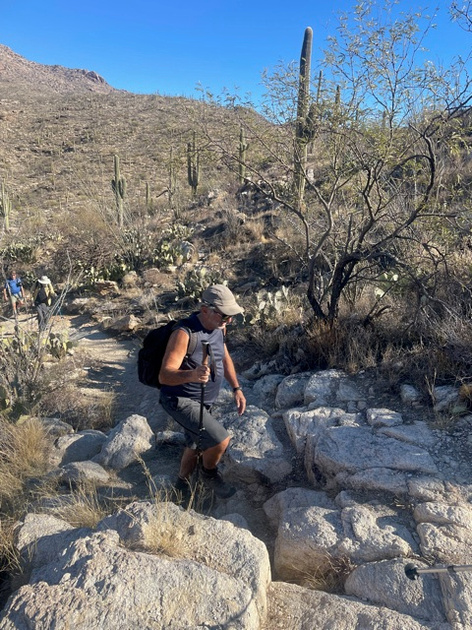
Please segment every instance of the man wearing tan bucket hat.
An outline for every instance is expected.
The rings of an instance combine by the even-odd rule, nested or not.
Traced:
[[[185,325],[178,325],[170,337],[159,375],[161,386],[160,401],[163,407],[184,429],[185,446],[176,487],[184,497],[189,495],[190,479],[201,456],[200,477],[220,498],[228,498],[236,491],[223,481],[217,466],[230,441],[229,433],[211,414],[211,408],[217,397],[224,378],[231,386],[239,416],[245,412],[246,400],[239,384],[235,368],[225,343],[226,325],[230,323],[233,317],[244,311],[228,287],[222,284],[209,286],[202,294],[200,309],[185,320]],[[188,355],[190,335],[197,335],[197,341],[192,352]]]

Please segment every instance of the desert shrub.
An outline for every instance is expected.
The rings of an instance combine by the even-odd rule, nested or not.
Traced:
[[[36,331],[32,331],[20,326],[16,326],[13,335],[0,334],[0,413],[12,420],[16,420],[24,414],[33,413],[37,407],[41,399],[48,389],[48,379],[45,374],[44,365],[48,359],[63,359],[72,346],[72,342],[68,338],[67,333],[54,333],[50,330],[40,334]]]
[[[20,263],[30,264],[36,262],[36,243],[32,242],[12,242],[0,248],[0,259],[7,265]]]
[[[23,516],[30,502],[30,496],[28,484],[31,479],[36,479],[45,473],[48,467],[49,453],[52,446],[51,440],[40,421],[33,418],[19,424],[13,424],[0,416],[0,572],[6,572],[10,574],[19,574],[21,570],[20,554],[15,544],[15,532],[19,519]]]
[[[227,280],[222,278],[220,272],[206,267],[200,267],[198,268],[187,271],[180,281],[179,279],[176,286],[177,292],[176,300],[183,299],[192,299],[199,300],[204,289],[213,284],[226,284]]]

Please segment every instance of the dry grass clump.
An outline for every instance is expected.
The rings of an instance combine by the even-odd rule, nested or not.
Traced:
[[[149,552],[174,558],[179,557],[184,557],[188,551],[188,533],[186,524],[186,514],[182,513],[177,527],[176,525],[175,512],[171,508],[172,504],[165,500],[161,502],[156,501],[156,509],[154,518],[152,518],[146,527],[143,544],[144,549]],[[187,525],[191,525],[189,521]]]
[[[68,495],[64,501],[57,501],[57,504],[47,510],[48,512],[60,519],[65,521],[74,527],[82,527],[95,528],[100,521],[108,515],[112,511],[108,501],[101,498],[96,489],[89,484],[79,486]]]
[[[0,416],[0,500],[1,510],[0,533],[0,570],[15,573],[20,572],[20,560],[18,551],[14,543],[14,534],[17,520],[24,512],[28,503],[26,485],[29,479],[42,475],[47,470],[48,460],[48,455],[51,444],[50,440],[44,428],[38,420],[32,418],[20,424],[12,424]]]
[[[49,453],[51,446],[51,442],[46,431],[39,421],[32,418],[20,424],[12,424],[0,417],[0,500],[4,509],[4,502],[13,503],[20,499],[27,479],[41,475],[47,470]]]
[[[344,593],[344,585],[347,578],[356,566],[348,556],[335,557],[327,552],[320,552],[318,556],[311,566],[310,570],[302,570],[295,566],[291,568],[290,575],[286,580],[293,583],[312,590],[317,590],[332,593],[340,594]]]
[[[357,318],[348,318],[346,319],[339,319],[332,323],[318,320],[314,321],[308,329],[305,350],[309,357],[310,366],[323,369],[332,368],[342,368],[351,374],[376,365],[381,351],[381,344],[377,332],[370,327],[365,325]]]
[[[21,572],[22,568],[20,553],[15,543],[15,532],[17,525],[15,519],[7,518],[9,519],[2,519],[0,523],[0,571],[4,571],[13,574],[18,574]]]

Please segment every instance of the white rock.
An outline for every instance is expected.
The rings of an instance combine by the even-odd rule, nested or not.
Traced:
[[[306,386],[304,396],[304,404],[307,405],[315,401],[318,406],[334,406],[336,395],[338,389],[341,381],[346,378],[346,374],[339,370],[333,369],[315,373],[311,375]]]
[[[64,465],[71,462],[89,460],[99,453],[106,439],[106,435],[97,430],[84,430],[77,433],[68,434],[60,437],[56,440],[55,447],[51,455],[51,461],[57,465]]]
[[[108,531],[94,534],[71,543],[55,561],[34,571],[29,584],[16,591],[10,599],[0,619],[0,629],[7,630],[32,627],[83,630],[98,628],[102,630],[172,628],[177,620],[181,628],[192,628],[209,626],[226,627],[236,630],[259,630],[261,617],[250,586],[241,579],[191,560],[181,559],[173,560],[163,555],[158,556],[126,549],[121,545],[117,532]]]
[[[234,412],[225,416],[221,421],[234,436],[225,457],[225,472],[229,475],[233,474],[247,483],[251,483],[255,481],[268,480],[272,483],[279,482],[290,474],[292,470],[292,464],[287,458],[283,447],[273,427],[274,420],[263,410],[249,405],[243,417]]]
[[[441,590],[437,580],[420,578],[413,580],[406,578],[405,568],[412,560],[395,559],[361,565],[353,570],[345,582],[345,592],[369,603],[387,607],[410,616],[427,621],[446,622],[446,615],[442,600]],[[421,568],[427,565],[415,562],[415,566]]]
[[[403,403],[408,404],[412,404],[419,401],[421,399],[421,395],[419,391],[413,386],[408,384],[402,384],[400,387],[400,397]]]
[[[298,453],[303,453],[305,449],[306,441],[308,435],[315,437],[319,435],[324,428],[330,426],[337,426],[341,417],[347,413],[343,409],[322,406],[308,411],[304,408],[297,408],[288,410],[283,413],[283,418],[288,434]]]
[[[275,405],[276,409],[285,409],[298,406],[304,404],[305,400],[305,389],[312,373],[301,373],[288,376],[278,385],[275,401]]]
[[[367,421],[369,425],[375,428],[384,427],[390,427],[400,425],[404,422],[401,414],[397,412],[386,409],[376,408],[370,408],[372,409],[367,409],[366,414]]]
[[[62,467],[61,473],[60,475],[61,481],[68,483],[91,483],[106,484],[110,478],[109,474],[103,467],[96,463],[91,461],[85,461],[81,462],[72,462]]]
[[[137,460],[141,454],[154,448],[155,446],[155,437],[146,419],[142,416],[134,414],[117,425],[109,434],[99,454],[92,460],[107,468],[111,468],[117,470],[121,470]]]
[[[361,603],[351,598],[339,596],[313,590],[309,590],[293,584],[287,584],[283,582],[273,582],[268,593],[269,609],[268,620],[262,630],[407,630],[451,630],[449,624],[439,624],[423,623],[408,616],[385,608]]]

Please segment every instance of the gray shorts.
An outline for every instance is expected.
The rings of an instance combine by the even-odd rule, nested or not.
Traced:
[[[219,444],[225,440],[229,435],[225,428],[216,420],[212,416],[208,408],[203,407],[203,429],[200,436],[199,426],[200,424],[200,402],[184,397],[167,396],[161,393],[160,398],[160,403],[168,414],[179,424],[184,428],[185,442],[187,448],[196,449],[199,444],[201,451],[206,450]]]

